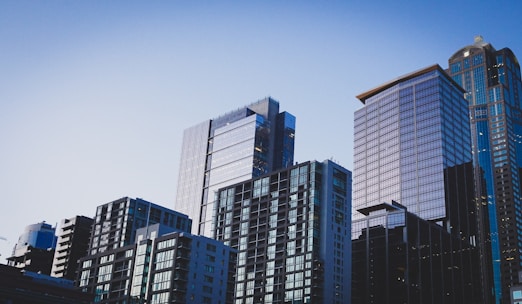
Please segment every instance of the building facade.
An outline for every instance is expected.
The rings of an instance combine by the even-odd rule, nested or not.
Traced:
[[[473,248],[477,251],[478,235],[477,212],[478,206],[475,195],[469,119],[467,103],[463,96],[463,90],[440,66],[434,65],[401,77],[357,96],[365,106],[355,112],[354,179],[354,198],[352,212],[379,206],[384,202],[396,201],[417,217],[436,224],[460,242],[453,249],[457,255],[454,259],[459,259],[460,252]],[[357,212],[353,218],[357,220],[364,220],[365,214]],[[473,293],[480,294],[485,290],[475,284]],[[375,285],[376,290],[386,287]],[[424,284],[421,288],[431,288]],[[474,264],[481,265],[477,259]],[[466,299],[473,297],[467,294]]]
[[[105,251],[82,259],[79,274],[78,285],[83,292],[93,294],[93,303],[198,303],[232,304],[236,258],[236,251],[220,242],[205,237],[192,235],[186,232],[172,231],[176,229],[158,224],[138,229],[136,243],[118,248]]]
[[[474,303],[482,303],[480,298],[475,297],[474,287],[481,282],[475,262],[478,258],[478,251],[471,247],[461,247],[461,240],[438,225],[424,220],[407,211],[405,207],[393,202],[365,208],[358,211],[366,217],[352,222],[352,249],[353,263],[352,304],[365,304],[378,303],[382,304],[409,303],[413,304]]]
[[[17,268],[49,275],[51,271],[56,243],[55,228],[44,222],[28,225],[20,236],[13,249],[12,256],[7,258],[7,262],[9,266],[13,266]]]
[[[106,250],[122,247],[134,243],[137,229],[157,223],[183,231],[190,232],[192,221],[188,216],[167,208],[152,203],[139,198],[134,199],[126,197],[98,206],[92,229],[88,254],[93,255]]]
[[[57,237],[57,242],[51,272],[51,276],[55,277],[64,278],[71,280],[75,280],[77,276],[78,262],[79,259],[87,255],[93,219],[83,216],[77,216],[72,218],[62,220],[59,226]]]
[[[478,35],[473,44],[460,49],[450,57],[448,72],[455,81],[464,88],[466,99],[469,105],[469,114],[471,118],[471,129],[476,180],[479,193],[478,199],[483,207],[480,215],[482,231],[481,244],[484,260],[488,260],[487,275],[491,280],[490,297],[494,303],[509,303],[509,288],[518,282],[518,272],[521,268],[522,258],[522,214],[521,189],[522,145],[522,112],[521,107],[522,89],[520,67],[517,59],[511,50],[507,48],[497,50]]]
[[[279,112],[279,103],[269,97],[214,119],[203,122],[184,131],[176,198],[175,209],[189,216],[195,223],[192,229],[193,234],[200,234],[210,237],[213,231],[212,220],[215,197],[215,191],[222,187],[252,178],[280,168],[287,167],[293,163],[295,127],[295,117],[286,112]]]
[[[236,249],[238,253],[235,293],[235,304],[251,303],[349,303],[351,295],[351,242],[350,237],[351,205],[351,172],[330,161],[314,162],[303,163],[220,189],[218,194],[215,238]]]

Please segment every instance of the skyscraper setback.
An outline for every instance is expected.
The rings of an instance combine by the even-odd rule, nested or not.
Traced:
[[[509,303],[509,288],[518,283],[518,272],[521,268],[522,258],[522,217],[521,184],[522,154],[522,111],[521,107],[522,89],[520,67],[517,59],[512,51],[507,48],[497,50],[478,35],[473,44],[462,48],[450,57],[448,72],[455,81],[464,88],[471,119],[472,146],[476,185],[478,192],[478,202],[483,208],[479,209],[482,223],[482,256],[490,262],[488,277],[493,278],[491,295],[496,303]]]
[[[476,212],[469,119],[466,101],[463,97],[463,90],[437,64],[401,77],[358,96],[365,106],[355,112],[354,185],[353,218],[360,223],[362,228],[354,229],[354,233],[368,233],[372,230],[372,237],[379,237],[379,229],[385,233],[398,226],[406,232],[415,226],[429,227],[424,224],[399,223],[396,218],[384,223],[378,215],[384,211],[383,203],[397,202],[410,213],[422,219],[439,225],[449,236],[444,238],[458,240],[441,242],[440,238],[426,238],[430,234],[424,234],[403,239],[402,244],[412,242],[413,248],[434,248],[421,254],[420,258],[438,260],[436,246],[448,244],[444,252],[449,253],[441,263],[441,268],[433,268],[432,271],[439,272],[443,269],[453,269],[451,281],[457,283],[435,290],[431,284],[435,280],[450,280],[450,278],[436,277],[437,273],[426,276],[414,277],[406,275],[399,276],[405,288],[372,285],[362,282],[357,286],[370,286],[374,289],[366,295],[388,289],[394,299],[391,303],[417,303],[415,295],[430,300],[422,303],[480,303],[476,299],[481,297],[475,276],[471,270],[478,264],[478,260],[469,259],[470,251],[474,251],[477,238]],[[367,255],[380,253],[383,257],[394,256],[390,248],[384,247],[377,248],[371,245],[359,247],[367,250]],[[377,263],[376,258],[369,257],[368,263]],[[364,222],[366,215],[376,219]],[[365,239],[358,235],[353,235],[351,239]],[[403,269],[403,274],[410,273],[411,269]],[[426,268],[423,273],[431,273]],[[412,261],[411,266],[416,267]]]
[[[218,189],[242,181],[288,166],[293,163],[295,127],[295,117],[286,112],[279,113],[279,103],[269,97],[214,119],[205,121],[184,131],[176,198],[175,209],[189,216],[193,221],[192,233],[211,237],[215,194]]]

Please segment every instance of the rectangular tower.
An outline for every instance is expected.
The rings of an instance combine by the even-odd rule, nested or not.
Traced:
[[[483,259],[490,262],[487,275],[491,280],[492,290],[490,294],[493,303],[508,303],[510,299],[509,291],[511,286],[518,283],[518,273],[522,268],[522,218],[521,203],[522,135],[522,86],[519,62],[509,48],[498,50],[478,36],[473,44],[460,49],[450,57],[448,72],[455,81],[464,88],[470,114],[476,182],[478,193],[477,199],[483,207],[480,215],[482,231],[481,245],[483,249]]]
[[[62,277],[71,280],[75,280],[77,276],[76,272],[78,268],[78,260],[87,255],[93,219],[83,216],[76,216],[76,217],[62,220],[58,230],[57,241],[51,273],[51,276],[56,277]]]
[[[332,303],[337,304],[350,302],[351,272],[351,242],[350,238],[351,206],[351,172],[330,161],[321,162],[307,162],[220,189],[218,194],[215,238],[238,250],[238,260],[236,276],[235,303]]]
[[[469,243],[474,243],[476,235],[475,212],[470,132],[467,105],[463,97],[462,90],[437,64],[401,77],[358,96],[365,106],[355,112],[354,135],[354,196],[353,211],[386,202],[397,201],[411,212],[425,220],[436,222],[450,232],[463,235]],[[354,212],[354,218],[364,216]]]
[[[219,188],[255,177],[293,164],[295,124],[295,117],[285,112],[279,113],[279,103],[269,97],[219,117],[201,123],[184,131],[177,190],[175,209],[188,215],[195,223],[192,229],[192,233],[208,236],[212,236],[212,212],[214,207],[215,191]]]
[[[470,250],[476,250],[478,229],[476,216],[477,208],[475,197],[468,109],[462,88],[446,74],[438,64],[405,75],[358,96],[365,106],[355,112],[354,179],[354,221],[364,221],[367,215],[356,210],[371,210],[387,202],[396,201],[412,214],[422,219],[440,226],[450,239],[459,240],[450,247],[453,254],[446,257],[454,260],[460,269],[470,269],[465,267],[464,253]],[[460,297],[454,293],[441,303],[459,303],[463,298],[465,302],[480,294],[483,289],[469,276],[467,283],[470,288]],[[419,239],[422,245],[437,246],[437,239]],[[388,286],[372,285],[377,290],[384,290]],[[430,288],[429,284],[420,284],[419,289]],[[370,222],[368,228],[377,226],[377,222]],[[473,264],[479,269],[480,262],[476,259]],[[452,277],[442,279],[452,281]],[[383,248],[390,251],[394,248]],[[385,246],[393,246],[390,242]]]

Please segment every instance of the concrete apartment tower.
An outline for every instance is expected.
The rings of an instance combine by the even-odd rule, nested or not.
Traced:
[[[190,231],[192,222],[186,215],[139,198],[134,199],[128,197],[124,197],[117,200],[98,206],[96,212],[92,229],[89,250],[89,255],[94,255],[100,252],[120,247],[134,243],[137,229],[158,223],[183,231]]]
[[[351,240],[350,236],[351,220],[351,172],[331,161],[318,162],[314,161],[299,164],[220,189],[218,194],[215,238],[230,246],[238,251],[235,293],[235,304],[258,303],[326,303],[337,304],[350,303],[351,293]]]
[[[71,218],[62,220],[59,226],[57,236],[57,240],[51,272],[51,276],[55,277],[64,278],[74,281],[77,277],[78,261],[81,258],[87,255],[93,219],[85,216],[78,216]]]
[[[197,236],[157,223],[149,226],[137,229],[135,243],[106,251],[81,259],[81,267],[77,284],[81,290],[93,296],[91,302],[108,304],[133,303],[176,303],[193,304],[212,303],[233,304],[235,267],[237,255],[235,250],[218,241],[202,236]]]

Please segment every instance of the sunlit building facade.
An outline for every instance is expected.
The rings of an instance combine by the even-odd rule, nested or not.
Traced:
[[[465,91],[465,97],[469,105],[469,115],[471,119],[472,147],[478,193],[478,201],[483,207],[479,210],[482,230],[481,244],[483,260],[489,262],[483,273],[491,280],[487,300],[496,303],[510,303],[509,288],[518,283],[518,273],[522,268],[522,205],[521,198],[522,134],[522,89],[520,67],[517,59],[511,50],[507,48],[497,50],[478,35],[473,44],[462,48],[450,57],[448,72],[451,76]]]
[[[220,189],[218,195],[215,238],[236,249],[238,253],[235,293],[235,304],[260,303],[328,303],[335,304],[350,303],[351,293],[351,241],[350,237],[351,207],[351,172],[331,161],[318,162],[314,161],[303,163]]]
[[[357,210],[369,210],[386,202],[396,201],[409,212],[423,220],[436,224],[459,242],[453,245],[451,259],[462,260],[464,253],[471,249],[476,250],[478,229],[476,220],[477,206],[475,199],[470,130],[467,103],[463,96],[463,91],[457,83],[451,79],[439,65],[434,65],[403,76],[357,96],[365,106],[355,112],[354,157],[354,179],[353,206],[354,220],[364,220],[368,215]],[[465,303],[480,303],[482,289],[473,278],[469,277],[467,283],[475,295],[466,294],[463,298]],[[376,290],[386,288],[381,285],[373,285]],[[464,264],[456,263],[457,267],[465,268]],[[474,296],[478,297],[478,301],[470,302]],[[425,284],[419,288],[431,288]]]
[[[228,113],[222,116],[203,122],[184,131],[176,198],[175,209],[189,216],[194,222],[192,233],[211,237],[213,231],[212,227],[215,193],[219,188],[252,178],[293,164],[295,126],[295,117],[286,112],[279,112],[279,103],[270,97],[257,102]]]

